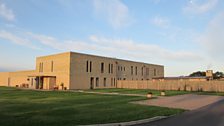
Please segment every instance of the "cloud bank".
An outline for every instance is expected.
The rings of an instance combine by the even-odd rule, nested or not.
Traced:
[[[1,17],[6,20],[10,21],[14,21],[15,20],[15,16],[13,11],[7,7],[3,2],[2,4],[0,0],[0,17]]]
[[[188,4],[183,9],[184,12],[194,14],[202,14],[207,12],[215,8],[218,3],[218,0],[207,0],[202,2],[204,3],[200,3],[196,0],[190,0]]]
[[[107,22],[115,28],[120,28],[129,25],[131,23],[132,19],[130,15],[128,7],[123,3],[122,4],[121,0],[94,0],[93,3],[94,9],[96,13],[98,16],[107,20]]]

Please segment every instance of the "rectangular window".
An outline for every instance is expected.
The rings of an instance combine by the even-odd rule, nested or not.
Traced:
[[[42,73],[44,70],[43,64],[44,65],[42,61]]]
[[[111,64],[111,73],[113,73],[113,64]]]
[[[143,75],[143,66],[141,71],[142,73],[142,77]]]
[[[146,68],[146,75],[149,75],[149,68]]]
[[[114,77],[114,86],[116,86],[116,81]]]
[[[125,72],[125,68],[124,66],[124,70]]]
[[[41,72],[41,67],[42,63],[39,63],[39,72]]]
[[[131,75],[133,75],[133,66],[131,66]]]
[[[120,70],[120,66],[118,66],[118,72]]]
[[[51,72],[53,72],[53,70],[54,66],[53,61],[51,61]]]
[[[135,67],[135,71],[136,73],[135,73],[137,76],[137,66]]]
[[[156,76],[156,69],[154,69],[154,76]]]
[[[104,78],[104,87],[106,87],[106,78]]]
[[[92,72],[92,61],[90,61],[90,70],[88,71]]]
[[[97,76],[96,81],[96,87],[99,87],[99,78]]]
[[[102,61],[101,66],[101,73],[104,73],[104,63]]]
[[[121,72],[122,70],[122,65],[121,67]]]
[[[90,79],[90,89],[94,89],[94,78],[92,76]]]
[[[88,65],[89,67],[88,61],[86,61],[86,72],[88,72]]]
[[[111,66],[110,63],[108,69],[109,67],[109,74],[111,72],[110,69]]]

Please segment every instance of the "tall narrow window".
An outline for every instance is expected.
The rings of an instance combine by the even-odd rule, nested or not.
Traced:
[[[90,72],[92,72],[92,61],[90,61]]]
[[[51,72],[53,72],[54,66],[54,62],[52,60],[51,62]]]
[[[39,72],[41,72],[41,67],[42,63],[39,63]]]
[[[110,72],[111,64],[109,64],[109,65],[108,69],[109,67],[108,71],[110,74],[111,70]]]
[[[118,72],[120,70],[120,66],[118,66]]]
[[[137,65],[135,68],[135,73],[137,76]]]
[[[94,89],[94,78],[92,76],[90,79],[90,89]]]
[[[124,66],[124,70],[125,72],[125,68]]]
[[[88,65],[89,67],[88,61],[86,61],[86,72],[88,72]]]
[[[97,76],[96,81],[96,87],[99,87],[99,78]]]
[[[114,86],[116,86],[116,81],[114,77]]]
[[[122,70],[122,65],[121,67],[121,72]]]
[[[42,71],[41,69],[42,73],[44,70],[44,66],[43,68],[44,65],[42,61]]]
[[[156,76],[156,69],[154,69],[154,76]]]
[[[143,66],[141,71],[142,73],[142,77],[143,75]]]
[[[104,63],[102,61],[101,66],[101,73],[104,73]]]
[[[149,75],[149,68],[146,68],[146,75]]]
[[[131,75],[133,75],[133,66],[131,66]]]
[[[111,64],[111,73],[113,73],[113,64]]]
[[[104,78],[104,87],[106,87],[106,78]]]

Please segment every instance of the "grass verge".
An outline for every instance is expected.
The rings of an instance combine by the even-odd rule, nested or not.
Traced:
[[[39,91],[23,90],[15,88],[4,87],[0,87],[0,125],[3,126],[41,126],[48,126],[50,125],[59,126],[63,125],[64,126],[92,124],[107,123],[121,122],[137,120],[142,119],[149,118],[157,116],[167,116],[180,113],[184,111],[180,109],[173,109],[160,107],[150,106],[145,106],[134,104],[128,103],[130,102],[140,100],[145,100],[145,98],[143,97],[123,96],[105,95],[90,94],[69,92],[49,91]]]
[[[151,92],[154,94],[152,95],[159,96],[160,96],[160,92],[162,92],[157,90],[141,89],[126,89],[116,88],[113,88],[109,89],[102,89],[86,90],[87,91],[99,92],[108,93],[113,93],[128,94],[136,94],[145,95],[149,92]],[[185,94],[191,93],[193,92],[185,91],[164,91],[166,92],[166,96],[182,95]]]

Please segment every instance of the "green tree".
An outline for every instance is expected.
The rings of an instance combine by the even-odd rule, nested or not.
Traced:
[[[219,79],[223,77],[224,77],[224,76],[223,72],[216,71],[218,72],[213,73],[213,79]]]
[[[201,77],[206,76],[206,72],[202,71],[196,71],[198,72],[194,72],[188,76],[192,77]]]

